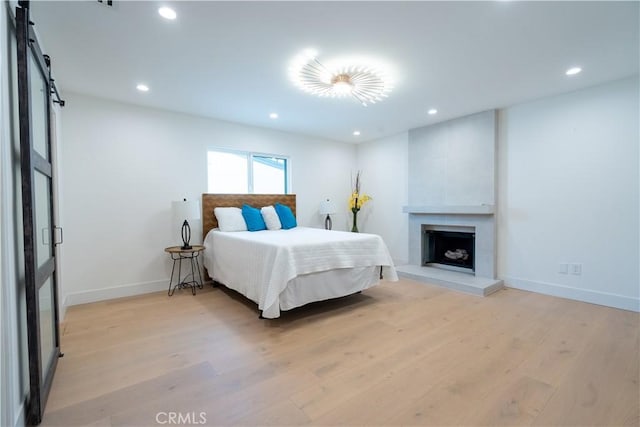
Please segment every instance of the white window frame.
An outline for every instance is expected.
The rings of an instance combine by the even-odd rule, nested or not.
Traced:
[[[253,161],[254,157],[270,157],[285,160],[285,193],[282,194],[291,194],[291,161],[289,156],[285,155],[259,152],[255,152],[215,147],[207,149],[207,191],[210,192],[209,185],[209,171],[208,156],[209,152],[219,152],[233,154],[246,157],[247,163],[247,170],[248,194],[254,194],[253,171]]]

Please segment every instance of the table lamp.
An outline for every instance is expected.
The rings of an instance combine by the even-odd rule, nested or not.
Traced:
[[[332,229],[332,221],[330,215],[336,213],[336,209],[335,204],[328,199],[321,202],[319,211],[321,215],[326,215],[325,222],[325,229],[330,230]]]
[[[181,249],[186,250],[193,248],[190,244],[191,232],[190,226],[188,220],[200,220],[200,209],[198,200],[187,201],[187,199],[183,199],[183,201],[176,201],[172,202],[172,209],[174,214],[174,218],[179,221],[183,220],[181,233],[183,242]]]

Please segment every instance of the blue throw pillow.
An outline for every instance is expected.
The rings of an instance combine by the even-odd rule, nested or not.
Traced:
[[[246,223],[248,231],[255,231],[266,230],[266,225],[264,221],[260,210],[249,205],[244,204],[242,208],[242,215]]]
[[[279,218],[283,229],[288,229],[295,228],[297,225],[296,219],[292,212],[292,210],[287,206],[277,203],[276,203],[274,207]]]

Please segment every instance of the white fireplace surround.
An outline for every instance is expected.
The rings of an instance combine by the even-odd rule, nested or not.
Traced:
[[[403,212],[409,215],[409,265],[397,267],[398,273],[407,277],[479,295],[486,295],[502,287],[502,281],[496,280],[497,268],[495,205],[496,176],[497,115],[495,109],[409,131],[408,194],[407,206],[403,207]],[[422,225],[430,227],[466,227],[475,230],[475,272],[458,272],[432,266],[422,266]]]
[[[409,214],[409,265],[397,267],[399,274],[406,277],[451,288],[472,294],[486,296],[502,288],[503,284],[501,280],[496,279],[496,263],[497,259],[496,238],[496,223],[492,205],[480,206],[404,206],[403,211]],[[456,272],[436,267],[422,266],[422,238],[423,226],[427,229],[447,231],[468,231],[473,230],[475,234],[475,245],[474,249],[475,263],[475,272],[471,273]]]
[[[437,210],[442,213],[428,213],[432,210],[421,211],[415,207],[405,207],[404,211],[409,213],[409,264],[416,265],[422,265],[422,226],[425,225],[428,229],[448,231],[468,230],[473,229],[476,235],[474,252],[475,260],[475,275],[482,278],[495,279],[496,275],[496,237],[494,217],[493,213],[479,213],[473,208],[470,213],[466,213],[459,207],[448,208],[442,206]],[[456,213],[444,213],[447,211]]]

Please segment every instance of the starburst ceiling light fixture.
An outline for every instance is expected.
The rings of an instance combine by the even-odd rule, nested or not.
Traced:
[[[306,92],[323,97],[353,97],[364,106],[375,103],[388,96],[389,92],[393,89],[390,77],[381,68],[364,64],[360,61],[347,64],[343,62],[333,61],[325,65],[318,60],[316,51],[308,50],[295,59],[290,69],[290,76],[295,85]]]

